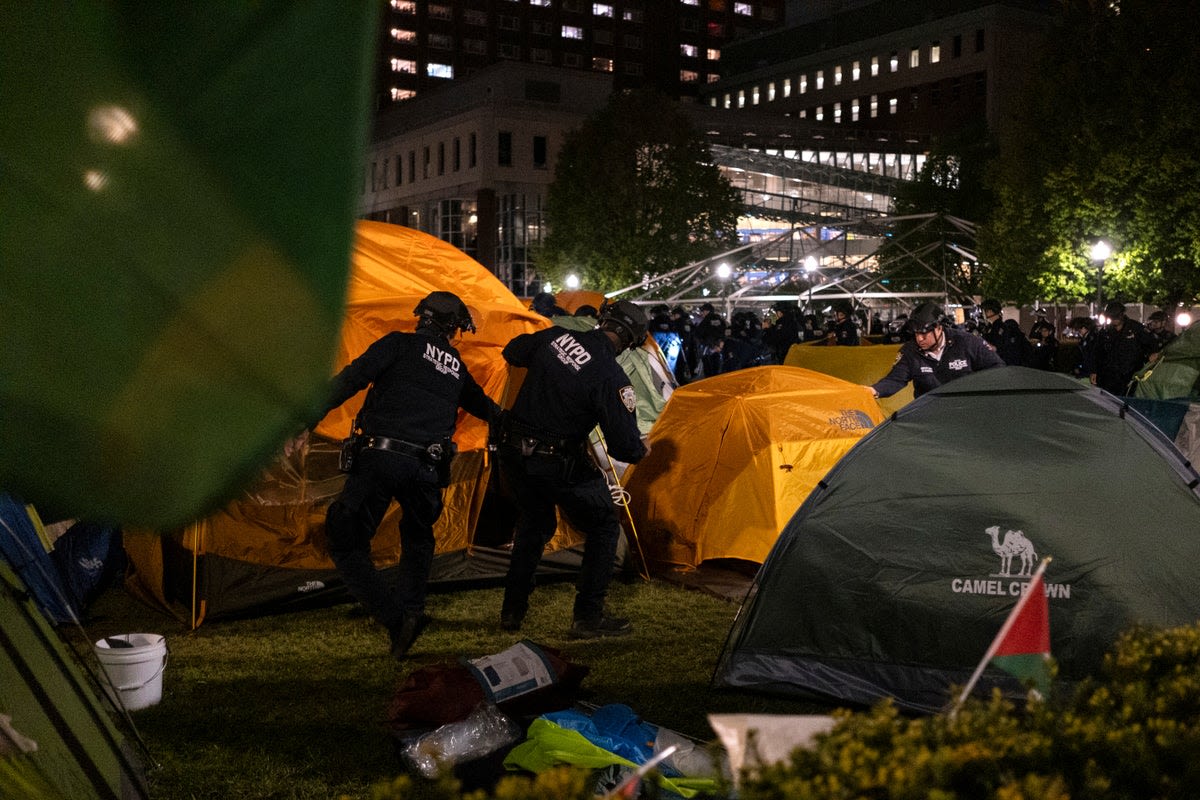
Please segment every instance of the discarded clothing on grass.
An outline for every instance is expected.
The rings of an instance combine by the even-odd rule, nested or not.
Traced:
[[[403,734],[434,729],[446,724],[466,719],[479,704],[492,699],[503,713],[513,718],[528,718],[573,705],[584,677],[588,674],[589,667],[568,661],[555,649],[524,640],[519,644],[499,654],[470,661],[437,664],[415,670],[398,688],[390,704],[387,719],[393,733]],[[535,666],[547,678],[536,685],[519,686],[519,681],[495,680],[514,659],[526,659],[526,666]]]
[[[696,751],[694,744],[678,733],[643,722],[626,705],[614,704],[598,708],[590,715],[574,710],[547,713],[532,722],[525,741],[515,746],[504,759],[504,766],[511,770],[523,770],[536,773],[565,764],[596,770],[607,770],[606,782],[615,786],[664,749],[668,741],[686,751],[681,762],[669,758],[657,765],[659,787],[667,792],[687,798],[702,792],[711,793],[718,788],[717,768],[702,750]],[[681,763],[689,769],[699,766],[700,774],[681,775]],[[618,772],[609,770],[613,766],[619,767]]]

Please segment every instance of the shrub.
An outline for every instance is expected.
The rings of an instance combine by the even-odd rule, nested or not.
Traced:
[[[1110,800],[1194,798],[1200,785],[1200,624],[1171,629],[1139,628],[1124,634],[1105,660],[1099,675],[1046,700],[1032,699],[1022,708],[994,692],[990,697],[969,699],[957,713],[907,718],[886,700],[866,712],[837,711],[838,724],[811,748],[794,751],[787,763],[747,769],[741,776],[739,800],[835,800],[839,798],[887,798],[891,800],[949,800],[956,798],[1007,800],[1062,800],[1100,797]],[[491,791],[462,795],[453,779],[421,784],[404,777],[376,790],[375,800],[405,800],[409,798],[495,800],[569,800],[593,796],[586,773],[564,768],[533,777],[507,776]]]

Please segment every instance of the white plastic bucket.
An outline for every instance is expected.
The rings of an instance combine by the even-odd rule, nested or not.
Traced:
[[[164,637],[156,634],[134,633],[109,636],[94,643],[94,650],[104,672],[105,690],[116,703],[131,711],[140,709],[159,703],[162,695],[162,679],[167,661],[167,651]],[[122,642],[131,646],[122,646]]]

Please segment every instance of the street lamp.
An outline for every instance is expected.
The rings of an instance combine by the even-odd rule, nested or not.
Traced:
[[[581,283],[580,278],[573,273],[566,275],[565,282],[566,288],[570,290],[575,290],[579,288]]]
[[[1110,245],[1104,240],[1100,239],[1093,244],[1090,254],[1092,261],[1097,262],[1097,278],[1096,301],[1097,313],[1101,313],[1103,309],[1103,300],[1102,296],[1103,276],[1104,263],[1111,256],[1112,252]]]
[[[812,299],[811,301],[813,280],[812,275],[818,269],[819,262],[813,255],[809,255],[804,260],[804,270],[808,279],[808,297],[807,304],[811,312]]]

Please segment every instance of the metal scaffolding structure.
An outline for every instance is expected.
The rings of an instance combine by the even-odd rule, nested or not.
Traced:
[[[887,308],[907,310],[922,299],[937,298],[947,305],[974,304],[972,286],[979,265],[975,253],[975,224],[946,214],[931,213],[834,219],[824,218],[820,225],[793,224],[791,228],[659,275],[645,275],[642,281],[608,293],[643,303],[663,303],[693,308],[707,302],[722,308],[727,315],[738,309],[764,308],[780,300],[795,302],[817,311],[836,301],[847,300],[858,306],[877,310]]]

